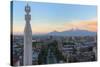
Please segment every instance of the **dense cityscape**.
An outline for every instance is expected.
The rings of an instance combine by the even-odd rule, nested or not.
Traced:
[[[13,15],[15,19],[10,22],[15,23],[12,25],[11,38],[11,65],[14,66],[18,66],[37,65],[50,64],[63,63],[68,63],[83,62],[96,61],[97,59],[97,21],[96,6],[92,6],[92,8],[89,6],[72,5],[68,4],[68,5],[61,4],[37,3],[33,3],[31,4],[23,2],[12,2],[13,7],[17,8],[15,9],[14,10]],[[18,3],[19,5],[23,5],[22,8],[19,9]],[[25,15],[23,14],[23,10],[25,11]],[[16,12],[17,10],[20,10],[20,12]],[[26,20],[23,20],[23,17],[24,15],[24,19]],[[21,22],[25,22],[26,23],[21,23]],[[17,4],[17,5],[13,5],[13,4]],[[89,12],[93,11],[92,12],[92,13]],[[19,14],[18,16],[16,15]],[[21,19],[22,19],[22,20],[18,20]],[[85,11],[85,15],[84,13]],[[93,13],[93,17],[92,15]],[[18,34],[19,32],[19,36]],[[40,5],[42,6],[39,6]],[[69,8],[70,7],[72,8]]]
[[[95,61],[97,60],[97,40],[96,36],[33,36],[32,39],[32,52],[33,50],[32,59],[32,64],[35,65],[48,64],[61,63],[65,63],[80,62]],[[23,43],[24,45],[23,40],[23,35],[14,35],[12,39],[13,39],[12,42],[12,44],[11,44],[13,47],[13,64],[14,66],[19,65],[21,65],[22,67],[23,63]]]

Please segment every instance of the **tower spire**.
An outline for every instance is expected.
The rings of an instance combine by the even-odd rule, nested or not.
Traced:
[[[31,9],[29,5],[28,6],[28,2],[27,5],[25,7],[25,12],[28,13],[32,10]]]
[[[26,11],[25,17],[26,25],[25,23],[24,36],[24,61],[23,65],[32,65],[32,32],[30,23],[31,17],[30,13],[31,9],[29,5],[27,4],[25,7],[25,13]]]

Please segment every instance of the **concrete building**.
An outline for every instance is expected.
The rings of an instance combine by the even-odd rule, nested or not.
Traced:
[[[31,17],[31,15],[29,14],[31,10],[30,6],[27,4],[25,7],[25,13],[26,11],[25,20],[26,22],[24,32],[24,58],[23,63],[24,61],[23,65],[32,65],[32,32],[30,23]]]

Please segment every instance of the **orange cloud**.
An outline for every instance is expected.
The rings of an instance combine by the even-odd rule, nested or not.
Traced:
[[[95,19],[91,20],[87,20],[74,22],[67,23],[65,24],[66,30],[67,28],[74,29],[81,29],[91,31],[96,32],[97,30],[97,20]]]
[[[85,20],[81,21],[83,20],[79,21],[67,22],[63,24],[45,24],[47,23],[41,24],[35,24],[31,25],[32,31],[34,33],[41,33],[39,34],[43,33],[47,33],[52,31],[56,31],[55,30],[60,32],[63,31],[69,30],[72,29],[79,29],[86,30],[90,31],[97,32],[97,19],[94,19],[90,20]],[[26,26],[22,25],[18,24],[19,25],[14,25],[13,28],[13,32],[16,33],[23,33],[24,31],[24,27]]]

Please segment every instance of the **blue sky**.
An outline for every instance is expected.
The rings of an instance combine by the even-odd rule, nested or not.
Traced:
[[[13,18],[14,16],[13,20],[14,26],[19,26],[17,25],[22,26],[24,26],[21,28],[24,28],[25,22],[25,17],[24,19],[25,13],[24,8],[25,10],[25,5],[28,3],[31,7],[31,14],[30,12],[31,16],[31,25],[44,25],[42,26],[48,25],[46,26],[55,25],[53,26],[57,25],[58,25],[58,26],[62,24],[69,23],[72,21],[83,20],[87,20],[95,18],[97,18],[97,8],[96,6],[84,5],[77,5],[67,4],[63,4],[47,3],[32,2],[18,1],[14,1],[13,6]]]

